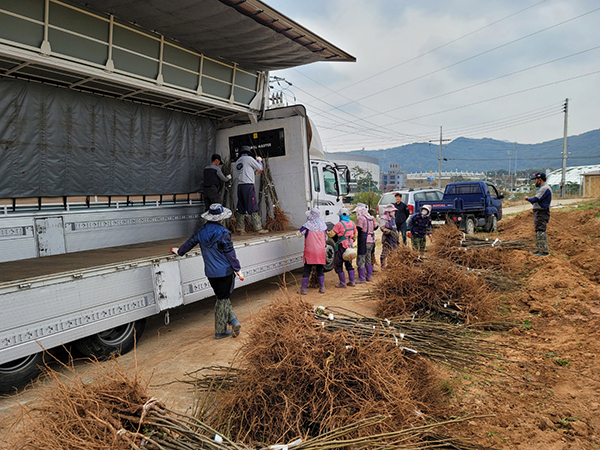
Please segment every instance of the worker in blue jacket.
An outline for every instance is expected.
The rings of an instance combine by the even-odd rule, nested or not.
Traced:
[[[535,233],[535,243],[536,249],[533,253],[534,256],[547,256],[549,252],[548,242],[546,230],[550,217],[550,206],[552,198],[552,190],[546,182],[546,174],[542,172],[534,174],[530,177],[534,182],[538,192],[533,196],[525,199],[533,204],[533,209]]]
[[[172,252],[180,256],[184,255],[197,245],[200,246],[204,263],[205,274],[217,298],[215,306],[215,339],[221,339],[229,336],[236,337],[240,334],[241,325],[234,312],[230,300],[230,296],[234,289],[236,274],[243,281],[240,263],[236,256],[230,233],[220,222],[232,216],[232,211],[224,207],[220,204],[216,203],[209,206],[209,210],[201,215],[206,221],[180,248],[171,248]],[[232,329],[227,329],[230,324]]]

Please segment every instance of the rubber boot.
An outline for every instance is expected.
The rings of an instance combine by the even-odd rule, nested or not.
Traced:
[[[338,273],[339,280],[339,284],[334,287],[338,288],[346,288],[346,280],[345,273],[343,272],[339,272],[341,273]]]
[[[325,293],[325,278],[324,276],[320,276],[318,277],[319,289],[319,293]]]
[[[367,282],[371,282],[372,281],[373,267],[372,265],[367,265],[366,268],[366,280]]]
[[[232,337],[235,338],[240,334],[241,326],[241,325],[238,319],[236,318],[235,318],[231,320],[232,332]]]
[[[356,283],[364,283],[367,281],[366,278],[366,268],[364,267],[359,267],[358,270],[358,278],[356,281]]]
[[[241,235],[246,234],[245,229],[245,215],[240,214],[236,210],[235,214],[236,222],[236,232]]]
[[[262,227],[262,223],[261,218],[258,212],[255,212],[251,214],[251,220],[253,228],[254,231],[260,234],[268,233],[268,230],[263,229]]]
[[[301,281],[301,285],[300,294],[303,295],[307,295],[307,289],[309,282],[309,278],[302,278]]]
[[[530,253],[535,256],[539,256],[539,254],[542,249],[543,243],[542,245],[541,238],[541,232],[536,231],[535,234],[535,245],[536,249]]]
[[[549,252],[547,236],[546,232],[541,231],[536,233],[536,245],[537,251],[533,252],[534,256],[548,256]]]
[[[348,272],[349,279],[348,286],[354,287],[355,285],[355,273],[354,269],[350,270]]]

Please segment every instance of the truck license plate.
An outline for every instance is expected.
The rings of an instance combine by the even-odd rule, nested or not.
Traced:
[[[443,220],[432,220],[432,225],[444,225],[445,223],[445,221]]]

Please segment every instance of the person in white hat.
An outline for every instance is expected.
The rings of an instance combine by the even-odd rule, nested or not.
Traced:
[[[234,312],[230,299],[231,294],[234,290],[236,274],[243,281],[240,263],[237,257],[231,238],[230,232],[220,222],[231,217],[232,212],[218,203],[210,205],[208,211],[200,216],[207,221],[179,248],[171,248],[171,252],[183,256],[198,244],[200,246],[204,264],[205,274],[217,298],[215,306],[215,339],[221,339],[229,336],[236,337],[240,334],[241,325]],[[232,329],[227,329],[230,324]]]
[[[358,203],[354,211],[357,217],[356,226],[358,231],[357,246],[357,256],[358,276],[357,283],[363,283],[367,281],[372,281],[373,266],[372,263],[372,255],[375,244],[375,237],[374,232],[379,226],[375,220],[369,213],[367,205],[362,203]]]
[[[320,293],[325,293],[325,286],[324,269],[326,262],[326,250],[327,226],[321,217],[320,210],[316,207],[306,212],[308,220],[300,229],[297,233],[298,237],[304,236],[305,242],[303,257],[304,267],[303,276],[301,280],[301,287],[300,294],[306,295],[312,268],[315,267],[316,273],[318,280]]]

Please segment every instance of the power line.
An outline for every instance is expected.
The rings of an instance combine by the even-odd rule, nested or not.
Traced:
[[[385,89],[354,100],[354,102],[359,102],[363,100],[407,84],[417,81],[434,74],[463,63],[483,55],[494,51],[520,41],[557,27],[600,10],[600,7],[587,12],[558,23],[521,37],[495,47],[479,53],[454,63],[436,70],[412,79]],[[351,103],[340,105],[343,107]]]
[[[498,20],[475,30],[457,38],[425,52],[403,62],[363,79],[346,86],[339,89],[339,91],[345,90],[356,85],[364,82],[402,66],[434,52],[440,49],[457,42],[478,32],[495,25],[505,20],[515,16],[530,9],[538,6],[547,0],[542,0],[542,1],[513,13]],[[338,93],[333,91],[331,92]]]

